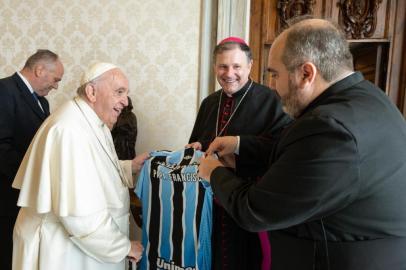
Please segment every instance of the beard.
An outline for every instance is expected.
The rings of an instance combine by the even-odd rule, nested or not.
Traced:
[[[287,114],[294,118],[297,118],[302,112],[306,107],[305,101],[303,96],[300,91],[298,85],[290,78],[289,77],[288,86],[288,93],[282,97],[281,98],[283,109]]]

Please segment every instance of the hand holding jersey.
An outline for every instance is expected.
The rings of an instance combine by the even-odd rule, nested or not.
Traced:
[[[192,148],[196,150],[202,150],[202,144],[199,142],[192,142],[194,143],[190,143],[185,146],[185,148]]]
[[[222,137],[217,137],[209,146],[206,152],[206,156],[201,158],[200,162],[198,176],[210,182],[210,176],[213,170],[218,167],[222,166],[223,167],[230,167],[235,168],[235,164],[234,153],[237,147],[238,143],[238,138],[235,136],[226,136]],[[214,153],[218,154],[219,160],[214,157]]]
[[[225,136],[223,137],[219,137],[215,138],[206,151],[208,155],[210,155],[216,152],[218,156],[221,157],[235,153],[236,150],[238,145],[238,140],[237,136]]]
[[[137,241],[131,241],[131,248],[129,253],[127,256],[127,257],[131,262],[136,263],[141,260],[143,251],[144,249],[141,243]]]
[[[145,161],[145,160],[149,158],[149,153],[147,152],[140,154],[135,157],[131,162],[132,164],[132,170],[133,174],[135,174],[139,173]]]
[[[223,163],[222,163],[213,155],[205,155],[207,156],[202,156],[200,160],[200,164],[198,170],[198,176],[210,182],[210,175],[213,170],[218,167],[224,167]]]

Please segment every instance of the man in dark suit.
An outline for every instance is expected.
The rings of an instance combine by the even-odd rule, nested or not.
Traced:
[[[18,212],[18,207],[16,206],[18,195],[18,190],[12,189],[11,185],[21,161],[31,141],[39,127],[49,114],[49,104],[45,97],[52,89],[57,89],[59,81],[63,78],[64,69],[58,55],[48,50],[39,50],[28,58],[22,70],[6,78],[0,79],[0,199],[0,239],[2,239],[2,253],[0,257],[0,269],[11,269],[12,247],[12,236],[13,228]]]

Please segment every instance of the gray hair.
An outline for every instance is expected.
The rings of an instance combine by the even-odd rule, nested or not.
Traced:
[[[49,50],[45,49],[39,49],[32,55],[27,59],[23,68],[26,69],[33,69],[35,65],[36,65],[41,62],[43,62],[48,68],[52,68],[56,65],[54,65],[59,58],[59,56],[53,52]]]
[[[77,88],[77,95],[81,97],[85,97],[86,95],[86,94],[85,90],[88,83],[86,83],[82,85]]]
[[[308,61],[314,63],[324,80],[331,82],[336,78],[345,70],[353,70],[353,60],[348,43],[342,31],[332,23],[327,21],[325,25],[321,26],[316,26],[299,21],[287,30],[286,43],[282,56],[282,60],[288,71],[293,72],[299,66]]]

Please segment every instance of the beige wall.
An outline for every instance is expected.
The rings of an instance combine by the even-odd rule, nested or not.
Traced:
[[[195,0],[32,0],[0,0],[0,77],[8,76],[22,67],[27,57],[39,48],[48,48],[59,54],[65,64],[65,75],[57,91],[52,91],[48,97],[53,112],[63,101],[74,97],[81,73],[88,65],[98,61],[112,62],[122,67],[130,79],[131,96],[139,122],[137,147],[137,152],[159,149],[175,150],[182,147],[186,143],[191,131],[197,110],[199,33],[200,29],[200,1]]]

